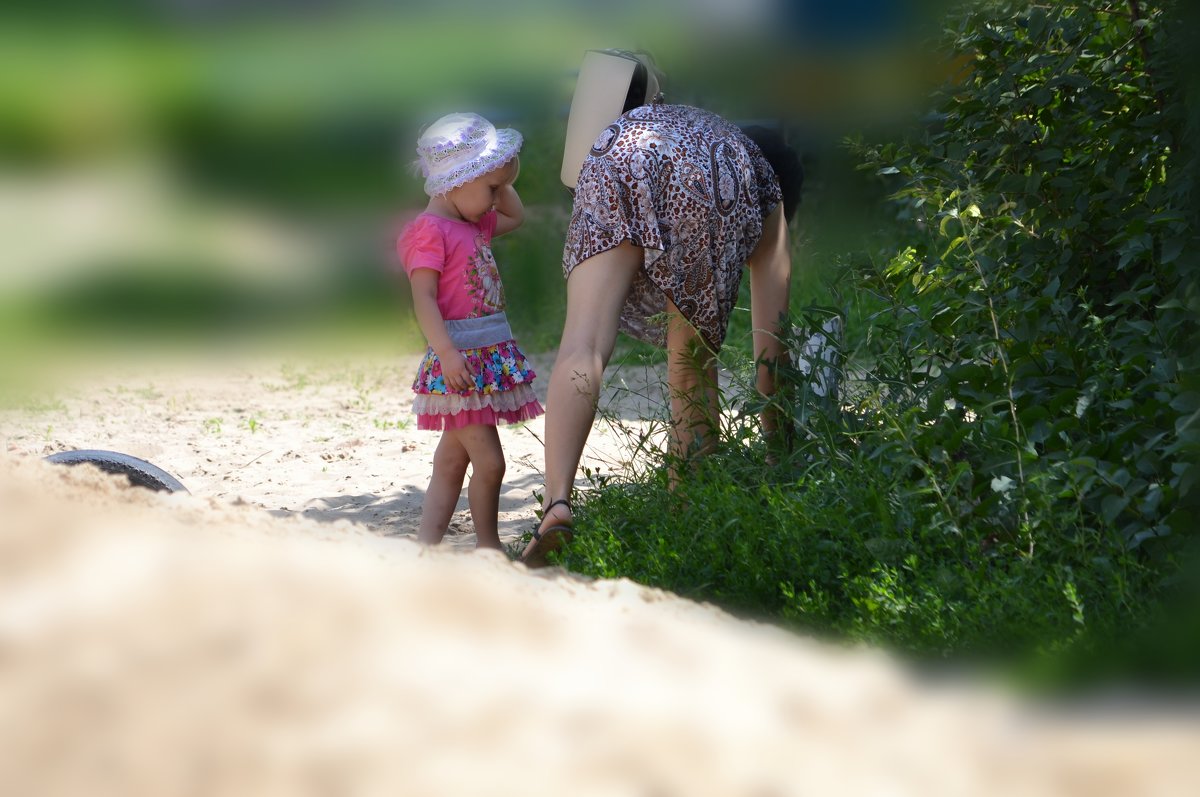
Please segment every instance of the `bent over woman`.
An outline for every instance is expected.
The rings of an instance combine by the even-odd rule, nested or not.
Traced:
[[[612,353],[618,330],[667,348],[671,421],[671,452],[681,456],[706,452],[713,442],[713,422],[718,410],[715,356],[724,340],[744,267],[749,266],[754,355],[759,362],[757,389],[767,396],[776,390],[772,364],[785,355],[779,336],[781,320],[787,309],[791,269],[786,217],[796,204],[802,175],[797,157],[776,136],[760,128],[746,132],[710,111],[638,97],[642,85],[635,78],[624,103],[625,111],[596,134],[579,170],[562,264],[567,280],[567,311],[559,352],[549,380],[545,441],[545,505],[541,522],[520,559],[532,567],[572,537],[570,493],[594,416],[603,373]],[[582,69],[571,116],[575,114],[587,76]],[[764,430],[772,434],[775,420],[764,414]]]

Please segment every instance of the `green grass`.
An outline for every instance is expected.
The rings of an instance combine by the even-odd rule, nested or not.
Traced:
[[[718,452],[692,465],[689,477],[676,492],[668,491],[665,474],[674,464],[658,450],[645,447],[620,473],[589,474],[592,486],[576,499],[576,539],[555,561],[573,571],[602,578],[626,578],[719,606],[743,617],[780,624],[820,636],[869,642],[927,661],[999,663],[1025,675],[1063,671],[1069,658],[1079,662],[1121,639],[1122,629],[1142,627],[1146,608],[1139,598],[1152,589],[1151,573],[1115,539],[1076,544],[1072,535],[1045,538],[1035,557],[970,531],[952,533],[941,520],[933,496],[917,492],[907,471],[869,449],[853,452],[830,438],[805,441],[793,457],[773,466],[765,461],[754,418],[743,415],[726,426]]]

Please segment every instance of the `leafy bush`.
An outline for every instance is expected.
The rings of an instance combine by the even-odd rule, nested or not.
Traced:
[[[957,450],[974,473],[986,473],[991,482],[959,492],[950,519],[989,518],[1000,538],[1031,548],[1060,526],[1042,529],[1040,519],[1069,505],[1071,525],[1095,534],[1117,532],[1129,548],[1163,553],[1192,531],[1185,505],[1199,475],[1190,465],[1200,445],[1200,406],[1194,349],[1196,296],[1186,279],[1194,236],[1191,170],[1184,147],[1185,117],[1170,51],[1171,4],[1064,3],[1052,7],[1003,1],[968,15],[958,33],[957,48],[976,53],[971,76],[939,98],[944,128],[920,141],[881,146],[856,145],[866,167],[903,181],[896,196],[906,218],[925,231],[868,282],[897,312],[879,316],[886,329],[906,340],[906,350],[884,351],[915,365],[900,405],[910,415],[913,446],[931,466],[927,481],[954,480],[957,469],[942,454]]]
[[[1177,4],[1076,2],[1049,5],[996,0],[962,6],[947,28],[954,54],[973,54],[969,72],[935,97],[938,123],[900,142],[851,142],[864,168],[890,184],[902,231],[888,256],[856,263],[844,277],[840,315],[867,322],[846,336],[840,404],[811,401],[808,376],[787,370],[783,406],[796,420],[802,437],[790,459],[770,466],[757,448],[756,399],[747,378],[739,378],[718,453],[694,467],[693,476],[674,495],[666,489],[662,456],[648,448],[630,473],[600,477],[579,508],[580,534],[561,562],[594,575],[631,577],[749,614],[931,655],[1087,653],[1146,624],[1177,583],[1194,530],[1200,445],[1200,383],[1197,379],[1194,174],[1172,37],[1180,29]],[[808,308],[790,345],[798,347],[829,309]],[[750,363],[726,350],[734,374],[748,374]]]

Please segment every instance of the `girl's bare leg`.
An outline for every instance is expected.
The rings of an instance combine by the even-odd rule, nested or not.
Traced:
[[[504,456],[496,427],[484,425],[473,425],[458,430],[458,440],[466,451],[471,464],[471,475],[468,487],[468,500],[477,538],[477,548],[503,549],[498,534],[498,502],[506,467]]]
[[[643,250],[626,241],[619,246],[587,259],[573,269],[567,282],[567,311],[561,343],[549,383],[545,427],[545,499],[547,503],[569,498],[581,456],[594,419],[603,373],[614,348],[621,308],[643,259]],[[565,523],[571,519],[569,510],[561,504],[547,512],[541,523],[544,528],[551,519]]]
[[[719,403],[715,358],[698,332],[682,315],[674,303],[668,300],[667,348],[668,352],[668,382],[672,420],[669,447],[673,460],[670,482],[672,489],[677,486],[682,475],[676,468],[690,457],[710,453],[715,446]]]
[[[422,544],[435,545],[441,541],[447,528],[461,492],[467,465],[469,460],[467,451],[459,440],[459,430],[444,430],[434,455],[433,471],[423,504],[418,539]]]

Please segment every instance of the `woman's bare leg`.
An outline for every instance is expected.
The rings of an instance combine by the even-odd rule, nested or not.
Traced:
[[[583,450],[594,420],[603,373],[614,348],[621,309],[643,260],[643,250],[626,241],[619,246],[587,259],[573,269],[567,282],[567,311],[561,343],[549,382],[545,427],[545,499],[547,503],[569,498]],[[570,513],[562,504],[546,513],[542,523],[543,528],[551,518],[559,522],[570,521]]]
[[[419,543],[435,545],[441,541],[460,496],[469,458],[467,451],[458,440],[458,430],[444,430],[434,455],[432,476],[424,499],[418,537]]]
[[[670,480],[671,488],[677,486],[681,477],[677,467],[691,457],[710,453],[715,446],[719,407],[719,397],[715,357],[697,331],[682,315],[674,303],[668,300],[667,348],[668,352],[668,384],[672,419],[669,451],[672,455],[673,464]]]
[[[496,427],[484,425],[474,425],[458,430],[458,440],[468,454],[471,465],[471,475],[467,490],[470,509],[477,538],[477,548],[503,549],[498,534],[498,502],[506,467],[504,456]]]

